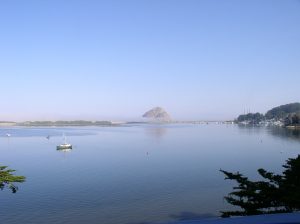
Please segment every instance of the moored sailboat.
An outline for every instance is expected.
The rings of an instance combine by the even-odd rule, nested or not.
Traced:
[[[72,145],[69,143],[67,143],[65,134],[63,135],[64,139],[64,143],[57,146],[57,150],[59,150],[72,149]]]

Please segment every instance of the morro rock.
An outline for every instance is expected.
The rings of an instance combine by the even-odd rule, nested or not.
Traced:
[[[170,121],[171,119],[170,115],[162,108],[160,107],[156,107],[146,112],[143,116],[145,118],[151,119],[157,121],[164,121],[162,122]]]

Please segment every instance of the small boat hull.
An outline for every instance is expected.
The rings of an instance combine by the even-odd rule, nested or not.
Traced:
[[[57,145],[57,150],[71,149],[72,149],[72,145],[70,144],[62,144],[58,146]]]

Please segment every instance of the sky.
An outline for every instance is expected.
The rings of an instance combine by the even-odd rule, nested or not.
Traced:
[[[222,120],[233,119],[245,111],[265,113],[269,109],[278,105],[300,101],[300,0],[294,0],[225,0],[109,0],[105,1],[95,0],[26,0],[1,0],[0,5],[0,95],[1,102],[0,120],[24,121],[29,120],[70,120],[75,119],[98,120],[138,120],[145,111],[157,106],[164,107],[175,120]]]

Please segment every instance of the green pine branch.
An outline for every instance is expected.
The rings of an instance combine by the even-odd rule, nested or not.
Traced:
[[[0,189],[2,190],[6,187],[7,187],[13,192],[11,193],[16,193],[18,189],[18,187],[14,184],[17,183],[21,183],[25,181],[25,177],[23,176],[17,176],[13,174],[16,171],[11,169],[10,168],[9,170],[7,166],[0,166]]]

